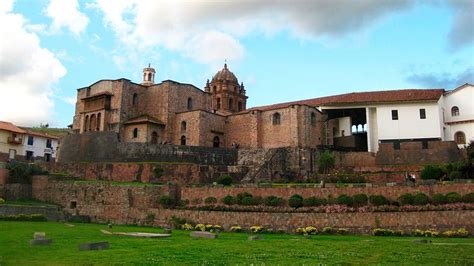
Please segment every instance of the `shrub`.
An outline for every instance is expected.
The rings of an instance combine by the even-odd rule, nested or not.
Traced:
[[[432,202],[437,205],[446,204],[448,201],[446,196],[442,194],[441,194],[437,193],[439,194],[434,194],[432,198]]]
[[[204,231],[202,232],[206,231],[206,226],[203,224],[197,224],[194,229],[198,231]]]
[[[192,231],[194,228],[191,224],[187,223],[186,223],[182,225],[181,224],[181,229],[184,230],[188,231]]]
[[[417,230],[414,230],[410,233],[414,236],[424,236],[424,231],[416,229]]]
[[[219,177],[217,181],[218,184],[223,184],[221,185],[227,186],[231,185],[233,180],[232,181],[232,177],[229,175],[223,175]]]
[[[157,179],[162,177],[164,170],[162,168],[156,167],[156,169],[155,167],[153,171],[154,173],[154,177],[157,178]]]
[[[384,196],[380,195],[371,195],[369,198],[369,202],[373,205],[375,206],[388,205],[389,203],[389,202]]]
[[[411,194],[409,193],[408,193],[401,195],[398,199],[399,203],[402,205],[412,205],[414,202],[414,196]]]
[[[427,195],[423,193],[419,192],[421,193],[417,193],[414,197],[413,204],[416,205],[425,205],[429,203],[429,199]]]
[[[0,215],[0,221],[47,221],[47,219],[45,215],[41,214],[34,214],[28,215],[24,214],[21,214],[17,215]]]
[[[255,226],[252,226],[249,228],[252,233],[260,233],[264,231],[264,227],[263,226],[259,226],[253,225]]]
[[[463,177],[462,173],[459,171],[452,171],[454,172],[450,172],[448,176],[449,180],[460,179]]]
[[[242,205],[242,200],[245,198],[249,197],[253,197],[252,194],[251,194],[247,192],[241,192],[243,193],[239,193],[236,198],[236,203],[240,205],[241,203]]]
[[[164,195],[160,197],[159,201],[162,206],[168,208],[174,207],[176,204],[176,199],[173,197]]]
[[[267,206],[279,206],[283,205],[284,201],[283,198],[278,197],[274,196],[269,196],[264,199],[264,204]]]
[[[451,193],[447,193],[446,196],[448,203],[454,203],[461,202],[462,200],[462,199],[461,195],[455,192],[449,192]]]
[[[312,196],[314,197],[311,197],[303,199],[303,206],[310,207],[316,206],[320,206],[325,204],[328,202],[325,199],[319,198]]]
[[[4,204],[5,202],[6,201],[2,198],[0,198],[0,204]]]
[[[336,231],[336,233],[341,235],[345,235],[349,233],[349,229],[345,228],[338,228]]]
[[[319,170],[320,173],[328,173],[329,171],[330,170],[334,168],[335,164],[335,159],[331,152],[327,151],[324,151],[320,156],[318,160]]]
[[[442,233],[443,236],[448,237],[465,237],[469,236],[469,232],[465,229],[463,228],[461,228],[457,230],[449,230]]]
[[[304,234],[311,235],[317,234],[318,231],[316,227],[310,226],[308,226],[304,228]]]
[[[351,206],[353,205],[353,201],[352,197],[349,196],[345,194],[342,194],[338,196],[337,200],[336,200],[338,204],[343,205]]]
[[[47,171],[43,169],[39,166],[34,164],[30,164],[22,162],[16,161],[12,161],[8,163],[7,163],[6,167],[9,171],[9,182],[14,183],[26,183],[30,184],[31,182],[31,176],[34,175],[39,175],[48,174],[48,171]]]
[[[205,204],[213,204],[217,203],[217,199],[214,197],[208,197],[204,200]]]
[[[327,234],[331,235],[337,232],[336,231],[334,228],[330,227],[324,227],[321,232],[323,234]]]
[[[468,193],[470,194],[465,194],[462,198],[462,202],[469,203],[474,203],[474,193]]]
[[[231,205],[235,204],[235,201],[234,197],[233,197],[229,195],[228,195],[226,196],[222,199],[222,202],[227,205]]]
[[[256,205],[260,205],[262,202],[262,198],[260,197],[244,197],[241,201],[241,205],[248,206]]]
[[[391,236],[395,234],[396,233],[392,230],[388,229],[386,229],[377,228],[373,230],[373,235],[376,236]]]
[[[242,230],[241,226],[231,226],[230,229],[231,232],[241,232]]]
[[[437,237],[439,236],[439,232],[435,230],[426,230],[428,231],[424,231],[423,235],[426,237]]]
[[[402,230],[394,230],[393,233],[394,236],[404,236],[405,234],[406,233]]]
[[[288,201],[289,206],[294,208],[298,208],[302,206],[303,206],[303,197],[301,195],[295,194],[291,196]]]
[[[423,179],[441,179],[444,175],[444,173],[441,167],[433,165],[426,165],[422,171],[421,172],[420,177]]]
[[[353,201],[354,205],[358,206],[362,206],[367,205],[368,199],[367,195],[363,194],[357,194],[353,196]]]

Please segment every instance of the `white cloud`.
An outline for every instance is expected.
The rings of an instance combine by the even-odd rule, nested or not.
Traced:
[[[450,31],[448,36],[450,44],[450,49],[454,50],[458,49],[473,43],[474,41],[474,2],[471,0],[451,0],[449,3],[454,10],[453,25]]]
[[[0,98],[0,120],[5,120],[24,125],[35,125],[39,122],[51,121],[51,116],[53,105],[51,98],[53,92],[52,87],[60,78],[66,74],[66,70],[53,53],[46,49],[41,47],[39,38],[36,34],[28,31],[25,18],[21,15],[12,12],[13,5],[11,1],[9,3],[3,2],[0,5],[0,25],[8,25],[8,27],[0,27],[0,36],[8,36],[8,38],[3,38],[0,44],[0,95],[4,95]]]
[[[104,21],[115,33],[119,40],[130,49],[153,49],[157,46],[178,52],[199,62],[213,65],[217,63],[222,64],[224,59],[237,60],[243,56],[244,49],[237,39],[253,32],[272,34],[282,31],[289,31],[298,38],[308,38],[331,37],[343,35],[362,29],[390,13],[409,8],[413,3],[408,0],[392,0],[388,1],[370,0],[355,1],[351,0],[326,1],[300,0],[295,1],[279,0],[214,1],[165,0],[96,0],[96,3],[87,5],[101,11],[104,16]]]
[[[78,35],[85,30],[89,22],[89,18],[83,13],[79,11],[79,5],[77,0],[51,0],[44,13],[53,20],[51,26],[52,32],[58,32],[62,27],[66,28],[70,31],[76,35]]]

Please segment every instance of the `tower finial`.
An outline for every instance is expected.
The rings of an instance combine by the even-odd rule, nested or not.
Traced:
[[[150,67],[150,62],[148,65],[149,69]]]
[[[227,59],[225,59],[224,69],[227,69]]]

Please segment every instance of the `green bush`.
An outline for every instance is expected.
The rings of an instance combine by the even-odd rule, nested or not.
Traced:
[[[414,202],[414,198],[415,198],[412,194],[408,193],[401,195],[398,199],[399,203],[402,205],[412,205]]]
[[[311,197],[303,199],[303,206],[308,207],[320,206],[325,204],[328,202],[325,199],[319,198],[312,196],[314,197]]]
[[[372,205],[376,206],[387,205],[390,203],[384,196],[380,195],[372,195],[369,197],[369,201]]]
[[[159,201],[162,206],[168,208],[174,207],[176,204],[176,199],[173,197],[164,195],[160,197]]]
[[[264,199],[264,204],[267,206],[280,206],[284,204],[284,202],[283,198],[278,197],[274,196],[269,196]]]
[[[327,173],[332,169],[334,168],[335,164],[335,159],[332,153],[328,151],[324,151],[320,156],[318,160],[319,170],[320,173]]]
[[[298,208],[303,206],[303,197],[301,195],[295,194],[291,196],[288,201],[289,206],[294,208]]]
[[[35,164],[30,164],[22,162],[16,161],[12,161],[8,163],[7,163],[6,167],[9,171],[9,182],[12,183],[26,183],[30,184],[31,182],[31,176],[35,175],[39,175],[48,174],[48,171],[43,169],[39,166]]]
[[[450,172],[448,176],[449,180],[460,179],[463,177],[462,173],[459,171],[452,171],[454,172]]]
[[[153,171],[154,173],[154,177],[157,178],[161,178],[163,174],[164,170],[162,168],[156,167],[156,169],[155,167]]]
[[[432,202],[437,205],[445,204],[448,203],[448,199],[447,199],[446,195],[441,194],[437,193],[439,194],[434,194],[432,198]]]
[[[420,177],[423,179],[442,179],[442,178],[445,174],[442,169],[441,167],[433,165],[426,165],[422,171],[421,172]]]
[[[391,236],[395,234],[396,233],[392,230],[388,229],[386,229],[377,228],[373,230],[373,235],[376,236]]]
[[[338,231],[334,228],[330,227],[324,227],[321,232],[322,234],[326,234],[331,235],[336,233]]]
[[[462,196],[459,194],[455,192],[449,192],[451,193],[447,193],[446,196],[448,203],[454,203],[461,202],[462,200]]]
[[[217,199],[214,197],[208,197],[204,200],[205,204],[213,204],[217,203]]]
[[[226,196],[222,199],[222,202],[227,205],[231,205],[235,204],[235,201],[234,197],[233,197],[229,195],[228,195]]]
[[[232,181],[232,177],[229,175],[223,175],[219,177],[217,181],[218,184],[223,184],[221,185],[227,186],[231,185],[233,180]]]
[[[429,198],[426,194],[419,192],[421,193],[417,193],[414,197],[413,204],[416,205],[425,205],[429,203]]]
[[[352,206],[353,204],[353,198],[345,194],[342,194],[338,196],[336,201],[337,201],[338,204],[343,205]]]
[[[354,205],[358,206],[362,206],[367,205],[368,201],[368,198],[366,194],[357,194],[353,196],[353,201]]]
[[[465,194],[462,198],[462,202],[469,203],[474,203],[474,193],[468,193],[470,194]]]
[[[253,197],[253,195],[247,192],[241,192],[243,193],[239,193],[236,198],[236,203],[240,205],[241,203],[242,205],[242,200],[245,198],[249,197]]]
[[[6,201],[2,198],[0,198],[0,204],[4,204],[5,202]]]

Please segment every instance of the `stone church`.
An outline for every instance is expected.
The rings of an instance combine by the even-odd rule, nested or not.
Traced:
[[[238,146],[245,149],[290,147],[313,148],[325,146],[343,150],[377,152],[381,146],[391,146],[396,150],[408,143],[414,142],[417,149],[427,149],[436,145],[443,141],[454,141],[460,149],[474,139],[474,85],[465,84],[451,91],[440,89],[411,89],[358,92],[250,108],[247,108],[247,97],[245,87],[229,69],[226,63],[223,68],[207,81],[203,90],[190,84],[185,84],[170,80],[155,84],[155,69],[149,66],[143,69],[143,81],[140,85],[127,79],[109,80],[101,80],[87,87],[78,89],[73,129],[76,134],[92,131],[109,131],[117,133],[121,142],[129,142],[229,148]]]

